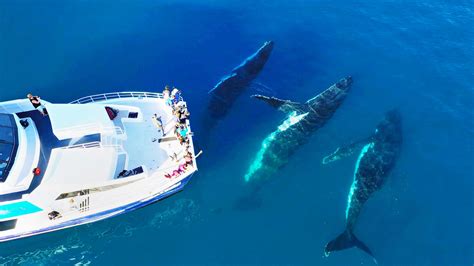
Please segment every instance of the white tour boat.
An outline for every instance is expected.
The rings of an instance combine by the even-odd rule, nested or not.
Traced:
[[[46,108],[45,115],[33,106],[29,99],[8,101],[0,103],[0,242],[17,239],[93,222],[134,210],[167,197],[181,190],[197,169],[192,136],[188,118],[183,123],[187,133],[184,138],[179,139],[175,134],[176,119],[170,105],[166,102],[161,93],[139,92],[118,92],[85,97],[67,104],[56,104],[41,100],[42,106]],[[162,119],[162,128],[157,124],[155,114]],[[185,106],[185,102],[180,99],[180,105]]]

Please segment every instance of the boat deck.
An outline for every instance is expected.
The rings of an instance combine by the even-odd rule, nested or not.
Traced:
[[[134,102],[134,107],[140,108],[142,119],[136,121],[128,119],[120,119],[120,114],[115,120],[119,119],[116,125],[122,127],[127,138],[123,143],[123,147],[128,156],[127,168],[132,169],[139,166],[144,166],[149,171],[151,175],[155,172],[169,169],[171,171],[178,166],[178,162],[174,161],[171,157],[173,157],[175,152],[179,159],[183,157],[185,149],[179,142],[174,133],[175,123],[176,118],[172,114],[171,107],[165,106],[163,99],[145,99]],[[156,127],[152,121],[154,113],[162,117],[163,122],[166,135],[164,137],[162,132]],[[126,104],[126,102],[118,101],[115,104]]]

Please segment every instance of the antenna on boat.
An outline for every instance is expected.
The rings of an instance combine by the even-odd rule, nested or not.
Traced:
[[[201,149],[198,153],[199,154],[196,154],[195,158],[197,159],[203,152]]]

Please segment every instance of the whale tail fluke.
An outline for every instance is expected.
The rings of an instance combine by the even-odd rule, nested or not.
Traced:
[[[325,255],[327,256],[333,251],[337,251],[346,249],[354,247],[356,247],[362,250],[369,255],[370,255],[375,263],[378,264],[373,254],[366,244],[359,240],[354,234],[354,233],[346,229],[344,232],[334,239],[332,240],[326,245],[325,250]]]

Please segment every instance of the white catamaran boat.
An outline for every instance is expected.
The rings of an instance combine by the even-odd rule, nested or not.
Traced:
[[[183,126],[187,133],[186,137],[179,139],[175,134],[177,120],[170,105],[166,102],[161,93],[137,92],[118,92],[85,97],[67,104],[56,104],[41,100],[47,111],[47,115],[34,108],[29,99],[9,101],[0,103],[0,242],[17,239],[93,222],[118,215],[147,205],[169,196],[181,190],[197,169],[190,125],[187,118]],[[162,128],[156,121],[155,114],[162,119]],[[181,98],[180,105],[185,106]]]

